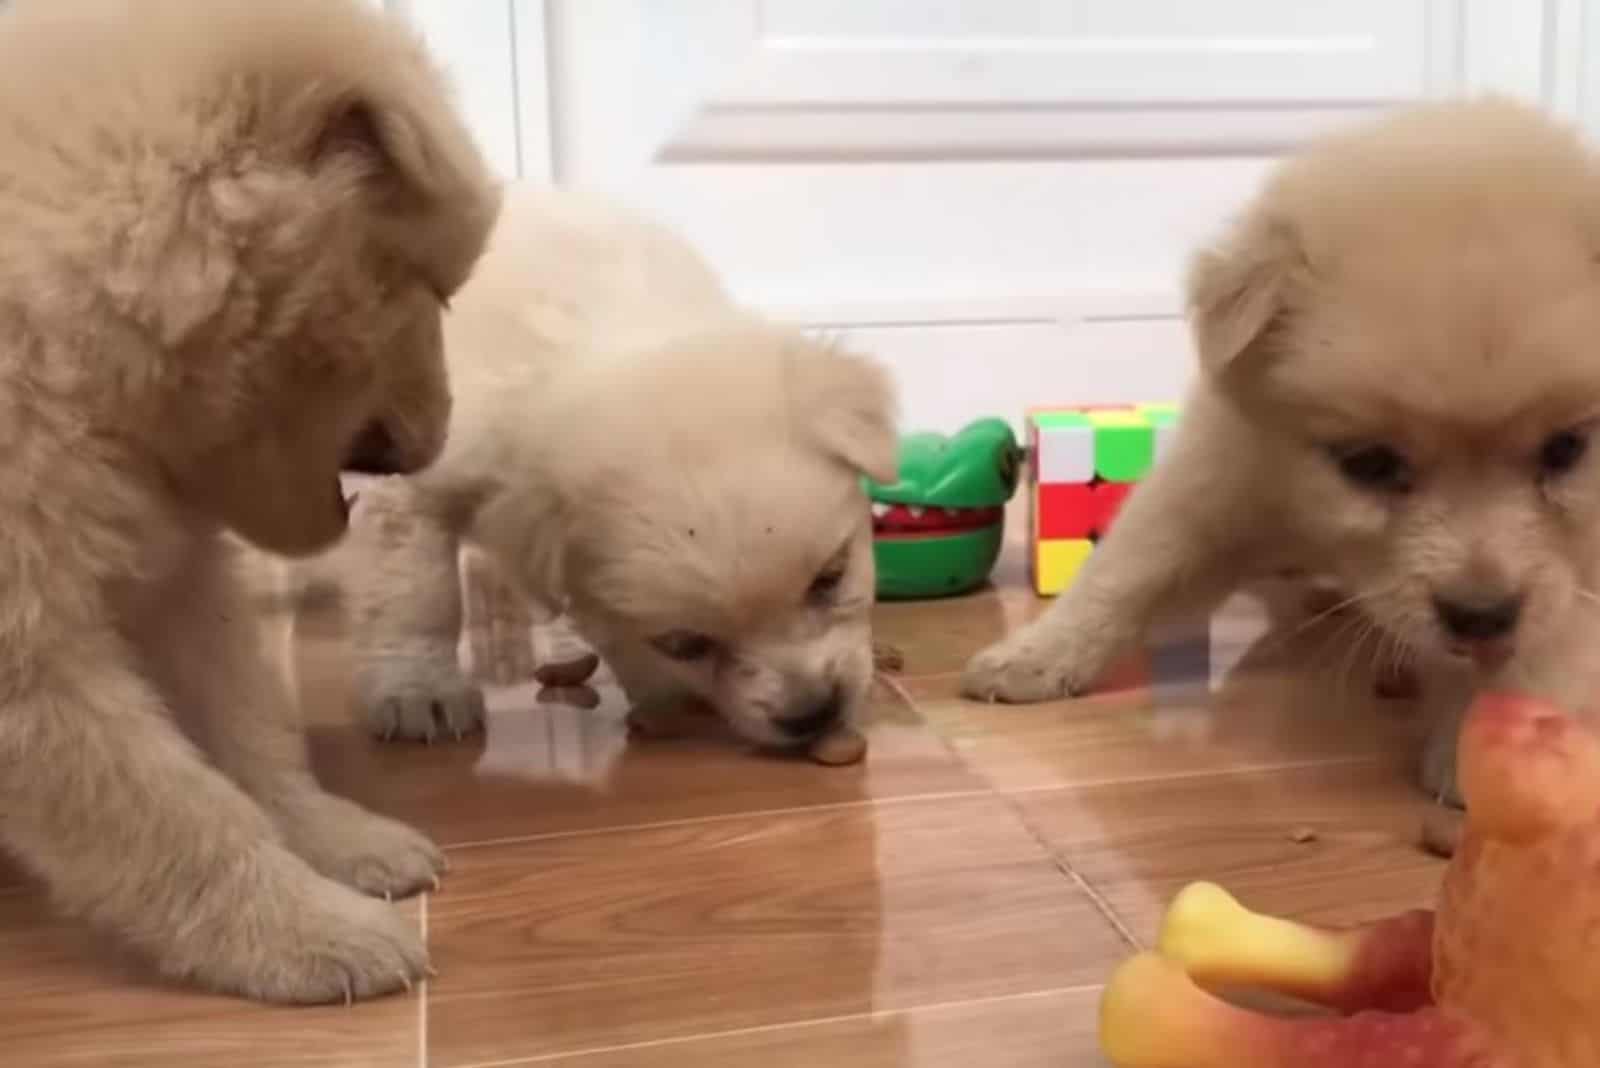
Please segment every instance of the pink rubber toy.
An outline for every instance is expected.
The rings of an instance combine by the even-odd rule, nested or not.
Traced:
[[[1457,770],[1469,809],[1463,838],[1445,877],[1436,913],[1419,911],[1347,931],[1318,929],[1248,912],[1216,885],[1193,884],[1175,898],[1163,923],[1158,950],[1133,957],[1114,974],[1102,1001],[1100,1039],[1106,1056],[1120,1068],[1590,1068],[1600,1067],[1600,738],[1555,707],[1525,697],[1497,694],[1478,699],[1464,729]],[[1337,1010],[1331,1016],[1279,1017],[1240,1009],[1204,991],[1222,985],[1283,992]]]

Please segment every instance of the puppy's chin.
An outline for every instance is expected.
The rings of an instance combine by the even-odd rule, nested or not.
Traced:
[[[297,506],[266,514],[238,514],[227,525],[245,540],[266,551],[292,557],[311,555],[326,549],[340,540],[348,528],[349,506],[341,485],[336,478],[330,484],[304,487],[305,497]]]
[[[187,502],[194,511],[265,551],[282,556],[304,556],[323,551],[343,537],[351,518],[336,462],[314,462],[315,457],[284,457],[276,449],[264,448],[244,451],[234,449],[209,457],[184,485]]]
[[[423,469],[434,459],[437,449],[423,439],[400,432],[392,422],[376,419],[367,422],[352,440],[338,468],[312,464],[313,456],[300,460],[275,454],[252,457],[251,475],[225,485],[211,485],[208,495],[221,523],[260,549],[286,556],[308,556],[333,546],[348,530],[352,500],[341,483],[341,472],[374,476],[411,474]]]
[[[1474,674],[1486,680],[1499,677],[1504,670],[1517,656],[1517,643],[1509,640],[1469,645],[1445,642],[1446,653],[1453,659],[1470,667]]]
[[[814,737],[797,737],[780,730],[771,719],[755,712],[735,706],[727,707],[719,706],[718,711],[722,718],[737,735],[746,741],[764,749],[795,752],[803,749],[813,741]]]

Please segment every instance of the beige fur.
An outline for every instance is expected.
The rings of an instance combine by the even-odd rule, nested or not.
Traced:
[[[322,792],[312,778],[282,665],[241,592],[239,536],[267,550],[300,554],[328,546],[347,525],[337,475],[349,458],[375,470],[415,470],[442,448],[449,408],[439,344],[439,301],[462,284],[496,212],[496,194],[422,51],[394,24],[352,0],[32,0],[0,18],[0,653],[0,833],[63,908],[120,935],[167,975],[269,1000],[323,1001],[392,991],[422,974],[427,955],[413,923],[363,893],[390,896],[433,884],[443,857],[421,834]]]
[[[879,368],[739,311],[700,259],[675,237],[597,198],[571,192],[519,190],[510,196],[490,250],[446,320],[447,351],[458,414],[443,458],[426,473],[363,487],[346,559],[355,572],[359,692],[372,731],[421,739],[477,728],[483,699],[456,664],[462,600],[455,560],[463,542],[481,548],[529,597],[568,610],[620,677],[641,714],[690,697],[711,704],[742,734],[759,743],[790,745],[808,741],[829,714],[853,718],[871,679],[869,612],[874,585],[869,517],[859,475],[893,476],[896,446],[890,388]],[[710,639],[703,655],[682,661],[663,654],[663,635],[685,652],[689,633]],[[842,575],[835,590],[813,588],[822,574]]]
[[[1257,573],[1290,568],[1331,575],[1370,624],[1366,650],[1418,665],[1436,718],[1422,773],[1428,788],[1452,797],[1455,720],[1468,693],[1484,685],[1519,686],[1581,708],[1593,698],[1600,673],[1596,588],[1600,559],[1600,457],[1592,447],[1567,470],[1546,460],[1563,433],[1588,442],[1600,415],[1600,165],[1573,133],[1514,103],[1491,99],[1421,106],[1323,141],[1280,169],[1227,236],[1196,258],[1189,288],[1202,374],[1187,403],[1177,448],[1138,490],[1075,586],[1040,620],[973,658],[963,684],[972,697],[1029,702],[1082,690],[1156,619],[1185,607],[1202,608]],[[1508,605],[1521,598],[1521,616],[1509,633],[1473,640],[1447,628],[1443,605]],[[1406,478],[1377,488],[1341,471],[1339,458],[1376,445],[1404,458]]]

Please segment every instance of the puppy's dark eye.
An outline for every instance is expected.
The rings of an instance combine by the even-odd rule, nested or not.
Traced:
[[[1569,429],[1553,434],[1540,447],[1538,461],[1541,473],[1545,475],[1558,475],[1566,473],[1576,467],[1586,454],[1588,442],[1586,435],[1579,430]]]
[[[1403,455],[1389,445],[1375,444],[1346,449],[1333,449],[1333,457],[1342,475],[1350,482],[1363,488],[1397,493],[1409,490],[1412,477],[1410,466]]]
[[[692,662],[702,660],[716,652],[718,645],[715,639],[701,632],[685,631],[671,631],[657,636],[651,640],[652,646],[663,655],[671,659],[684,662]]]
[[[846,569],[844,563],[835,563],[826,567],[814,578],[807,592],[808,599],[814,602],[824,602],[832,598],[843,581]]]

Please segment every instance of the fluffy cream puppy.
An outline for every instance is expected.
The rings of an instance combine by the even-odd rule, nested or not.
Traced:
[[[1436,720],[1422,768],[1427,789],[1452,797],[1456,719],[1475,687],[1512,685],[1583,707],[1600,686],[1596,585],[1600,568],[1600,457],[1591,446],[1600,411],[1600,168],[1573,132],[1516,103],[1486,99],[1415,107],[1326,139],[1281,167],[1225,237],[1193,263],[1189,295],[1202,373],[1188,401],[1176,448],[1137,491],[1076,584],[1041,618],[973,658],[963,688],[974,697],[1027,703],[1082,691],[1158,618],[1185,608],[1204,608],[1246,580],[1278,569],[1329,575],[1372,627],[1367,649],[1417,665]]]
[[[416,470],[442,448],[449,408],[439,336],[440,301],[463,282],[491,227],[497,196],[423,53],[395,24],[348,0],[35,0],[0,16],[0,825],[5,845],[45,882],[58,906],[118,934],[168,975],[275,1001],[327,1001],[396,990],[423,972],[427,955],[414,925],[380,899],[434,884],[443,858],[421,834],[323,792],[312,778],[288,688],[241,593],[239,538],[270,551],[299,554],[327,547],[347,526],[339,469]]]
[[[374,733],[420,739],[471,731],[482,720],[482,695],[457,666],[462,601],[456,558],[463,543],[481,549],[527,598],[569,610],[578,628],[607,660],[643,715],[692,697],[710,706],[754,742],[788,746],[810,742],[855,716],[871,679],[869,614],[874,588],[869,515],[859,476],[893,477],[897,451],[891,389],[880,368],[735,308],[702,260],[673,235],[585,193],[523,189],[512,192],[483,263],[446,318],[447,357],[457,405],[451,436],[441,461],[421,474],[362,487],[349,549],[340,552],[353,570],[359,699]]]

